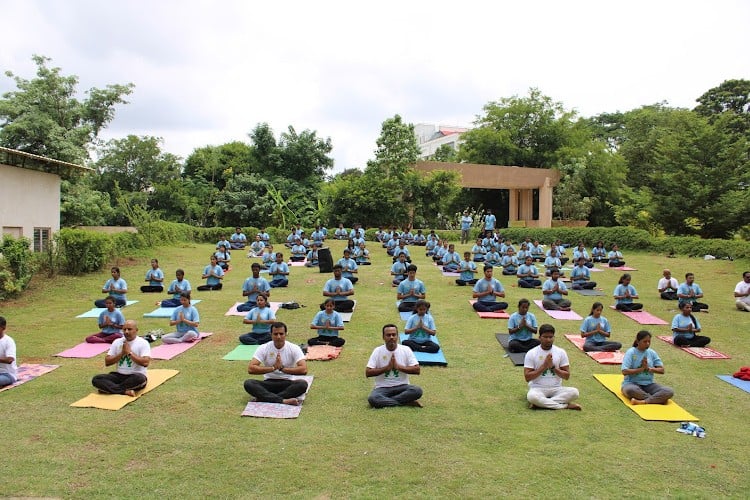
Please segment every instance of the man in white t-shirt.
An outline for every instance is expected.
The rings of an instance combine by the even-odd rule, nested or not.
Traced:
[[[302,376],[307,374],[306,358],[300,347],[287,341],[287,325],[282,322],[276,322],[271,325],[271,334],[272,340],[260,346],[256,351],[248,367],[248,373],[253,375],[264,374],[263,380],[247,379],[244,383],[245,390],[259,402],[281,403],[295,406],[301,404],[301,397],[308,389],[307,381],[300,379],[295,379],[295,376]]]
[[[524,375],[529,387],[527,398],[531,408],[564,409],[581,410],[581,406],[571,402],[579,397],[579,391],[575,388],[562,386],[562,380],[568,380],[570,376],[569,361],[565,350],[553,345],[555,330],[553,326],[548,324],[544,324],[539,327],[539,335],[540,345],[530,350],[526,354],[524,362]]]
[[[0,315],[0,387],[10,385],[16,382],[17,378],[16,347],[14,340],[9,336],[4,333],[7,327],[7,322],[5,318]]]
[[[663,277],[658,281],[657,288],[661,298],[665,300],[678,300],[677,291],[679,284],[676,278],[672,277],[670,269],[663,269]]]
[[[116,371],[105,374],[95,375],[91,382],[100,392],[108,394],[123,394],[134,398],[136,391],[143,389],[147,383],[147,368],[150,363],[150,344],[143,338],[138,336],[138,328],[135,320],[127,320],[123,327],[123,337],[119,338],[113,342],[105,358],[105,366],[117,365]]]
[[[745,271],[743,274],[743,280],[737,284],[734,292],[735,302],[737,309],[748,312],[750,312],[750,271]]]
[[[423,407],[419,400],[422,395],[422,389],[418,386],[409,384],[409,375],[420,375],[420,366],[411,349],[405,345],[399,344],[399,337],[398,328],[392,324],[386,324],[382,330],[384,344],[374,349],[368,361],[366,368],[366,377],[375,377],[375,386],[368,398],[370,405],[375,408],[379,408],[405,405],[410,406]]]

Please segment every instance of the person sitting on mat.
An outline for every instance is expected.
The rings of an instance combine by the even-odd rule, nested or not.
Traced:
[[[121,278],[119,267],[111,267],[111,278],[106,281],[102,289],[102,293],[106,294],[115,298],[115,303],[116,307],[124,307],[127,303],[126,295],[127,293],[127,284],[125,280]],[[96,300],[94,303],[96,308],[106,308],[105,299]]]
[[[397,286],[404,280],[408,278],[408,265],[406,262],[406,256],[403,254],[401,254],[398,259],[391,267],[390,273],[393,277],[392,284],[393,286]]]
[[[542,304],[544,309],[549,310],[571,311],[571,301],[564,297],[568,295],[568,291],[565,283],[560,280],[560,271],[554,267],[551,271],[551,276],[543,283],[542,287],[543,299]]]
[[[248,258],[257,257],[262,257],[265,247],[266,249],[266,244],[262,240],[260,234],[257,234],[252,244],[251,242],[250,248],[247,255]]]
[[[0,316],[0,388],[15,383],[17,380],[16,346],[14,340],[8,335],[5,332],[7,328],[7,321],[5,317]]]
[[[515,254],[512,246],[508,245],[504,255],[501,260],[501,265],[503,269],[502,274],[506,276],[515,276],[517,272],[519,265],[519,261]]]
[[[585,318],[581,325],[580,330],[581,337],[585,339],[583,350],[587,352],[611,352],[619,350],[622,346],[621,343],[607,340],[611,337],[611,327],[609,321],[601,315],[603,310],[603,304],[599,302],[593,302],[590,315]]]
[[[608,267],[621,267],[625,265],[625,261],[623,259],[623,254],[619,250],[618,244],[613,244],[611,251],[607,254],[608,260]]]
[[[109,394],[121,394],[134,397],[136,393],[147,385],[147,369],[151,360],[150,356],[151,352],[149,342],[138,335],[138,328],[135,320],[127,320],[123,327],[124,336],[114,341],[105,357],[105,366],[117,365],[116,370],[107,374],[100,374],[92,377],[92,385],[102,393]]]
[[[657,289],[660,294],[661,299],[668,300],[678,300],[677,291],[679,287],[679,284],[676,278],[672,277],[670,269],[663,269],[663,277],[659,281],[657,285]]]
[[[271,278],[270,284],[271,288],[283,287],[287,287],[289,283],[288,278],[290,273],[288,264],[283,259],[283,252],[277,252],[275,256],[275,261],[269,265],[269,274]]]
[[[317,331],[318,336],[308,340],[308,345],[329,345],[335,347],[342,347],[345,343],[345,339],[339,337],[339,332],[344,330],[344,323],[339,313],[334,310],[335,302],[331,297],[324,301],[324,310],[317,312],[312,321],[310,328]]]
[[[353,274],[358,273],[358,267],[355,261],[351,256],[351,252],[348,248],[343,250],[343,257],[336,262],[342,267],[342,276],[350,280],[353,285],[358,282],[358,278]]]
[[[158,259],[151,259],[151,269],[148,270],[145,276],[145,281],[150,284],[142,286],[140,288],[142,293],[159,293],[163,292],[164,273],[159,267]]]
[[[242,227],[236,227],[235,232],[230,237],[230,245],[231,249],[240,250],[244,249],[247,244],[247,237],[242,231]]]
[[[508,320],[508,327],[509,339],[508,350],[513,353],[527,352],[531,349],[539,345],[540,341],[532,337],[538,332],[537,321],[534,314],[529,312],[530,300],[523,298],[518,301],[518,311],[513,313]]]
[[[319,247],[318,243],[313,243],[311,248],[308,252],[305,259],[305,267],[319,267]]]
[[[190,283],[187,279],[184,278],[184,269],[177,269],[175,272],[176,279],[171,282],[168,288],[167,293],[172,294],[172,298],[163,300],[160,305],[162,307],[178,307],[181,305],[180,296],[182,292],[186,292],[190,293],[192,291]]]
[[[742,281],[737,283],[734,291],[735,305],[738,310],[746,312],[750,312],[750,271],[745,271],[742,276]]]
[[[598,283],[591,281],[589,267],[585,266],[587,260],[583,257],[579,257],[570,275],[572,284],[572,289],[577,290],[587,289],[590,290],[595,288]]]
[[[399,312],[403,312],[414,311],[419,300],[425,299],[426,295],[426,289],[424,283],[420,280],[416,278],[416,273],[418,269],[416,265],[410,264],[407,268],[407,279],[400,282],[397,291],[397,298],[399,301],[398,308]]]
[[[638,299],[639,297],[635,288],[630,284],[632,278],[629,273],[625,273],[620,278],[617,285],[614,290],[613,295],[616,302],[616,309],[624,312],[639,311],[643,309],[643,304],[634,302],[633,299]]]
[[[505,310],[508,306],[508,302],[496,301],[497,297],[505,297],[504,287],[498,280],[493,277],[493,267],[489,265],[484,265],[484,278],[480,280],[474,285],[472,297],[478,300],[473,305],[474,310],[478,312],[492,312]]]
[[[215,255],[211,255],[210,260],[210,264],[206,266],[203,271],[202,278],[206,280],[206,284],[197,287],[198,291],[222,290],[222,281],[224,277],[224,271],[218,263],[218,259]]]
[[[271,287],[268,281],[264,278],[260,276],[260,264],[256,262],[251,265],[252,276],[247,278],[243,283],[242,292],[244,298],[246,298],[246,302],[237,306],[237,312],[246,312],[256,307],[256,301],[258,296],[260,295],[264,296],[267,301],[270,296]]]
[[[366,246],[365,242],[360,242],[358,246],[355,249],[354,259],[358,266],[367,265],[371,265],[370,253]]]
[[[630,403],[634,405],[647,404],[667,404],[668,400],[674,395],[673,389],[654,382],[654,373],[664,374],[664,367],[662,361],[656,352],[650,348],[651,340],[651,333],[643,329],[637,333],[633,346],[626,351],[621,367],[621,371],[624,377],[621,388],[621,392],[625,397],[630,398]]]
[[[475,274],[477,271],[477,266],[471,259],[471,253],[467,250],[464,254],[464,260],[460,262],[458,271],[460,272],[460,276],[454,282],[459,286],[474,285],[477,281]]]
[[[304,353],[299,346],[287,341],[287,327],[285,323],[275,321],[271,326],[271,334],[272,340],[260,346],[256,351],[248,367],[248,373],[252,375],[263,375],[263,380],[247,379],[244,383],[244,389],[259,402],[279,403],[296,406],[302,403],[299,399],[308,389],[306,380],[297,380],[292,377],[307,375],[307,367]]]
[[[161,336],[163,344],[174,344],[184,342],[193,342],[200,338],[200,334],[198,328],[200,321],[200,317],[196,308],[191,305],[190,292],[182,292],[180,296],[181,306],[173,309],[169,324],[176,327],[176,332],[171,333]]]
[[[245,345],[259,345],[271,341],[271,325],[276,322],[275,314],[272,309],[268,304],[266,297],[259,294],[256,298],[256,307],[249,311],[243,320],[243,324],[249,324],[253,325],[251,331],[240,336],[238,341]]]
[[[271,265],[275,262],[275,253],[272,245],[268,244],[263,250],[261,257],[261,269],[269,269]]]
[[[323,296],[332,298],[335,302],[335,310],[338,312],[353,312],[354,301],[348,298],[354,294],[354,288],[350,280],[342,277],[342,266],[339,264],[334,264],[333,269],[334,277],[328,280],[324,286],[323,291]],[[324,303],[319,306],[322,311],[325,307]]]
[[[592,249],[592,255],[591,255],[593,262],[600,263],[608,263],[608,256],[607,258],[608,253],[604,245],[602,240],[598,240],[596,244]]]
[[[410,316],[405,326],[404,333],[409,335],[408,339],[404,340],[402,344],[407,346],[415,352],[436,353],[440,350],[440,346],[430,339],[436,334],[436,327],[432,315],[428,314],[429,304],[426,300],[420,299],[416,301],[414,309],[415,313]]]
[[[422,389],[418,386],[410,384],[409,375],[420,375],[420,366],[412,350],[407,346],[399,343],[399,335],[397,327],[392,324],[386,324],[382,329],[383,344],[374,349],[367,363],[365,374],[368,378],[375,377],[375,386],[368,398],[369,405],[376,408],[399,406],[410,406],[423,407],[419,401],[423,393]]]
[[[458,272],[460,266],[461,260],[459,253],[455,251],[455,244],[449,244],[447,253],[442,256],[442,267],[444,272]]]
[[[115,298],[110,296],[105,299],[106,309],[100,313],[98,320],[98,325],[101,330],[97,333],[86,337],[85,342],[90,343],[112,343],[117,339],[122,337],[122,329],[125,322],[125,318],[119,310],[115,308]]]
[[[691,303],[693,312],[708,312],[709,306],[703,302],[699,302],[698,299],[702,299],[704,295],[701,288],[694,280],[694,274],[689,272],[685,276],[685,282],[679,285],[677,293],[679,304],[686,302]]]
[[[579,398],[579,390],[573,387],[564,387],[561,382],[570,378],[570,370],[568,357],[566,351],[553,345],[555,332],[555,328],[549,324],[544,324],[539,327],[539,337],[540,345],[528,351],[524,359],[524,377],[528,384],[527,398],[530,408],[562,409],[581,410],[581,405],[571,402]]]
[[[217,264],[221,267],[223,271],[229,270],[230,263],[231,259],[231,254],[228,248],[224,246],[217,246],[214,256],[217,258]]]
[[[673,341],[675,345],[682,347],[703,347],[709,344],[711,340],[708,336],[695,335],[701,331],[701,326],[698,320],[692,313],[692,304],[688,302],[679,303],[680,311],[673,319],[671,326],[673,334]]]
[[[525,257],[525,262],[518,269],[516,275],[518,278],[518,286],[522,288],[532,288],[541,287],[542,282],[539,278],[539,274],[537,269],[533,262],[533,258],[529,255]]]

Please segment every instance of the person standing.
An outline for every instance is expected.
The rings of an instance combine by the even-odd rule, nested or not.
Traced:
[[[468,210],[464,210],[463,214],[460,219],[461,235],[461,244],[466,244],[469,240],[471,226],[473,222],[472,217],[468,215]]]

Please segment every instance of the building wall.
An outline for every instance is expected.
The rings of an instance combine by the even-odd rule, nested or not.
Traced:
[[[50,235],[60,230],[60,187],[61,181],[58,175],[0,164],[0,227],[3,233],[18,236],[16,228],[20,228],[20,234],[32,240],[34,236],[34,228],[50,228]]]

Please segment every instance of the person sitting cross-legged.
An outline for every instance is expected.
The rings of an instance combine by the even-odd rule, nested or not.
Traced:
[[[100,374],[93,377],[92,384],[99,392],[107,394],[120,394],[134,397],[136,393],[147,385],[147,368],[150,363],[150,346],[147,340],[138,336],[138,330],[137,323],[133,320],[127,320],[123,327],[124,336],[113,342],[105,358],[105,366],[117,365],[116,370],[107,374]]]
[[[679,303],[680,313],[674,317],[671,325],[673,334],[673,341],[675,345],[682,347],[704,347],[710,343],[710,337],[700,335],[696,335],[701,332],[701,327],[700,323],[692,313],[692,304],[688,302]]]
[[[454,282],[459,286],[474,285],[477,281],[475,274],[477,271],[477,266],[471,259],[471,253],[467,251],[464,254],[464,259],[460,262],[458,270],[460,272],[460,276]]]
[[[580,330],[581,337],[585,339],[583,350],[587,352],[610,352],[619,350],[623,345],[618,342],[610,341],[611,333],[611,327],[609,322],[602,314],[603,308],[603,304],[599,302],[594,302],[589,316],[585,318],[581,325]]]
[[[409,375],[420,375],[420,366],[412,351],[409,347],[399,343],[399,335],[397,327],[392,324],[387,324],[382,329],[382,333],[384,344],[374,349],[367,363],[365,374],[368,378],[375,377],[375,387],[368,397],[369,404],[374,408],[380,408],[398,406],[412,406],[421,407],[422,405],[419,401],[423,393],[422,389],[418,386],[410,384]]]
[[[200,336],[198,329],[200,322],[200,317],[196,308],[191,305],[190,293],[186,292],[182,292],[181,297],[181,306],[173,309],[169,325],[177,327],[175,332],[165,335],[161,337],[164,344],[172,344],[184,342],[195,342]]]
[[[520,265],[516,273],[518,280],[518,286],[522,288],[534,288],[541,287],[542,282],[539,278],[539,274],[537,269],[533,262],[533,258],[530,256],[526,256],[524,264]]]
[[[338,312],[353,312],[354,301],[348,298],[354,294],[354,288],[350,280],[342,276],[342,266],[339,264],[334,264],[333,269],[334,277],[326,282],[323,289],[323,296],[333,298],[334,302],[334,309]],[[325,302],[319,306],[322,311],[325,307]]]
[[[324,310],[317,312],[311,323],[310,328],[317,331],[318,336],[313,338],[308,339],[308,345],[329,345],[335,347],[340,347],[345,344],[345,340],[339,336],[339,332],[344,330],[344,323],[339,313],[334,310],[335,302],[332,298],[327,298],[324,302]]]
[[[508,302],[497,302],[497,297],[505,297],[504,287],[498,280],[493,277],[493,267],[485,264],[484,269],[484,278],[478,281],[474,286],[472,297],[478,300],[473,304],[473,308],[478,312],[492,312],[505,310],[508,306]]]
[[[436,327],[432,315],[428,313],[429,303],[422,299],[417,300],[414,308],[414,312],[407,321],[404,331],[410,337],[401,343],[407,346],[415,352],[437,353],[440,349],[440,346],[432,340],[432,336],[436,335]]]
[[[586,264],[586,259],[583,257],[579,257],[572,271],[570,276],[572,284],[572,289],[577,290],[585,289],[590,290],[594,289],[598,283],[591,281],[589,268]]]
[[[568,291],[565,283],[560,280],[560,273],[558,269],[553,268],[549,279],[542,284],[543,302],[543,308],[547,310],[552,310],[571,311],[571,301],[564,297],[568,295]]]
[[[397,290],[397,299],[400,301],[397,309],[401,312],[406,312],[415,310],[416,305],[419,300],[425,299],[426,295],[426,291],[424,283],[420,280],[416,278],[417,266],[411,263],[407,268],[407,278],[399,283]]]
[[[613,294],[616,304],[616,309],[624,312],[639,311],[643,309],[643,304],[634,302],[633,299],[638,299],[639,297],[635,287],[631,283],[632,276],[628,273],[624,273],[620,278],[618,284],[615,288]]]
[[[579,390],[573,387],[566,387],[562,385],[562,380],[568,380],[570,376],[570,368],[567,353],[562,349],[553,345],[554,341],[555,328],[549,324],[544,324],[539,327],[539,335],[540,345],[527,352],[524,361],[524,377],[528,384],[527,398],[530,408],[543,408],[557,410],[562,409],[581,410],[581,406],[572,402],[579,397]]]
[[[246,298],[246,302],[237,306],[237,312],[247,312],[253,309],[256,305],[257,298],[260,294],[267,300],[269,299],[271,287],[269,282],[264,278],[260,276],[260,264],[256,262],[251,265],[252,276],[247,278],[243,283],[242,292],[244,298]]]
[[[531,349],[539,345],[540,341],[534,338],[538,330],[536,317],[533,313],[529,312],[530,300],[523,298],[518,301],[518,311],[512,314],[508,321],[509,343],[508,350],[514,353],[527,352]]]
[[[289,283],[288,278],[290,273],[288,264],[283,259],[283,253],[277,252],[275,256],[275,261],[269,265],[269,274],[272,279],[269,284],[272,288],[283,287],[287,287]]]
[[[271,341],[271,325],[276,322],[275,314],[272,309],[268,304],[266,297],[262,295],[258,295],[256,299],[256,306],[247,313],[243,320],[243,324],[251,324],[253,329],[249,332],[239,336],[239,342],[245,345],[260,345]]]

